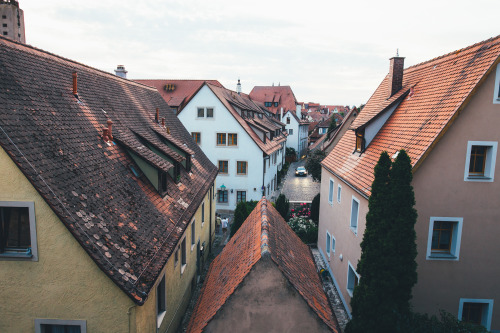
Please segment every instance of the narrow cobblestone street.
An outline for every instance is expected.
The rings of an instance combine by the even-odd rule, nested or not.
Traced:
[[[300,166],[305,166],[305,159],[295,162],[291,163],[287,174],[278,188],[271,196],[270,200],[274,202],[280,193],[284,194],[290,202],[311,202],[315,196],[320,192],[320,182],[314,182],[310,174],[305,177],[295,177],[295,169]]]

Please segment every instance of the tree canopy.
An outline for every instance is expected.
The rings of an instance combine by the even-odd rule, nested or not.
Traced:
[[[311,175],[314,181],[321,181],[321,161],[326,157],[326,153],[323,151],[318,149],[318,150],[313,151],[313,152],[307,159],[305,167]]]

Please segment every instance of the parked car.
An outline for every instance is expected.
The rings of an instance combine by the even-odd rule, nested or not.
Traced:
[[[307,176],[307,169],[306,171],[305,167],[300,167],[296,168],[296,170],[295,175],[298,176]]]

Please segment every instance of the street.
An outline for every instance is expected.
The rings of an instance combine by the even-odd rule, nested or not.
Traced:
[[[279,193],[283,193],[287,198],[291,202],[311,202],[315,196],[319,193],[320,189],[320,182],[314,182],[310,174],[305,177],[295,177],[295,169],[300,166],[305,166],[305,159],[299,161],[291,163],[287,174],[285,178],[279,188],[273,196],[277,197]]]

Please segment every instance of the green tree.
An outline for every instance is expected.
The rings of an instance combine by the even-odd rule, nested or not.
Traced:
[[[318,149],[318,150],[313,151],[313,152],[307,159],[305,166],[309,173],[312,177],[314,181],[321,181],[321,161],[326,157],[326,153],[323,151]]]
[[[289,206],[289,201],[284,194],[281,193],[277,198],[275,203],[275,207],[276,209],[285,220],[288,220],[289,210],[290,204]]]
[[[320,197],[320,193],[318,193],[313,199],[311,205],[311,213],[310,217],[317,225],[319,221]]]
[[[238,203],[235,209],[234,214],[233,221],[231,225],[230,236],[231,237],[235,234],[255,207],[257,203],[258,202],[253,200],[248,202],[242,201],[238,202]]]
[[[337,125],[336,120],[334,116],[331,117],[331,122],[328,129],[327,134],[327,140],[331,138],[330,137],[333,133],[337,127]]]
[[[413,207],[415,203],[413,189],[411,185],[412,176],[410,159],[404,150],[400,150],[396,162],[392,163],[387,153],[383,151],[374,171],[374,179],[369,200],[369,211],[366,217],[366,227],[361,246],[362,254],[356,270],[362,276],[351,300],[352,314],[352,319],[346,327],[346,333],[369,332],[397,332],[401,322],[401,318],[407,318],[410,314],[410,308],[411,290],[417,279],[415,258],[416,254],[415,234],[414,227],[417,215]]]

